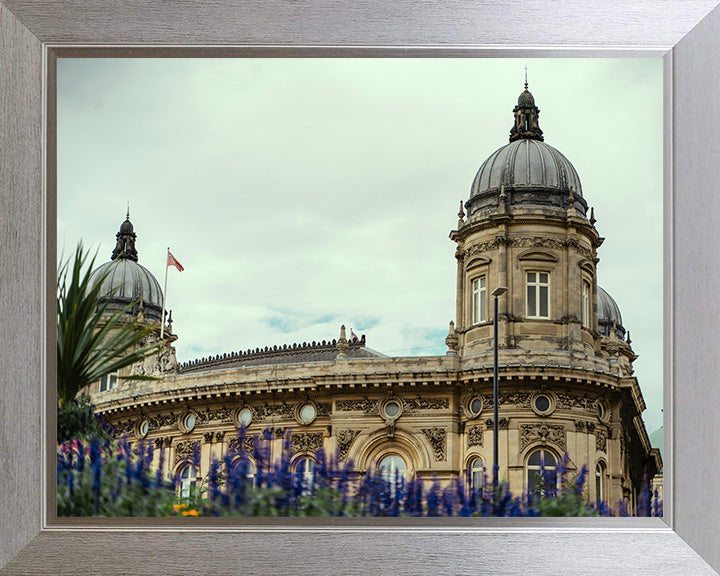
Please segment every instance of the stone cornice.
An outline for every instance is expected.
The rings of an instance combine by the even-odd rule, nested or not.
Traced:
[[[179,383],[173,377],[162,384],[166,389],[155,389],[146,386],[143,392],[131,389],[122,394],[122,389],[116,390],[114,395],[106,400],[96,395],[93,400],[99,413],[112,413],[139,408],[154,408],[200,401],[209,402],[216,400],[281,393],[309,394],[316,395],[355,391],[367,394],[368,390],[409,389],[440,390],[447,387],[492,383],[492,365],[481,365],[454,370],[450,369],[420,370],[388,370],[326,373],[309,376],[261,377],[256,379],[234,380],[227,378],[232,374],[223,374],[227,381],[198,384],[176,388]],[[499,372],[502,380],[527,381],[529,385],[563,382],[605,389],[619,389],[618,377],[609,371],[556,364],[525,364],[517,363],[501,366]],[[444,356],[435,358],[444,362]],[[182,381],[190,378],[181,376]]]

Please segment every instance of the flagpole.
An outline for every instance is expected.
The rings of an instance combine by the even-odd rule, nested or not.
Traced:
[[[168,268],[168,264],[169,248],[168,246],[165,261],[165,275],[163,295],[162,301],[161,320],[161,328],[160,339],[162,340],[164,336],[165,310],[166,296],[167,288]]]

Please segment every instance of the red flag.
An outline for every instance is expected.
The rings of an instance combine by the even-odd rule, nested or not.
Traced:
[[[178,262],[172,254],[168,251],[167,266],[167,267],[171,266],[175,266],[181,273],[184,269],[183,266]]]

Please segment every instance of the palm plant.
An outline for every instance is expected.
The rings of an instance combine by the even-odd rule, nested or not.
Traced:
[[[126,314],[136,302],[129,304],[126,308],[111,313],[107,312],[108,300],[99,296],[104,276],[91,280],[95,256],[87,263],[88,258],[81,243],[76,248],[74,257],[62,262],[58,269],[57,290],[57,392],[60,405],[72,401],[83,388],[105,376],[144,359],[162,349],[166,345],[161,341],[137,347],[152,332],[153,328],[144,324],[137,318]],[[133,380],[156,380],[155,376],[129,375],[122,378]]]

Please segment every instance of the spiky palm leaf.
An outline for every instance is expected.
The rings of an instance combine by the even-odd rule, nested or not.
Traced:
[[[137,347],[154,330],[127,313],[135,303],[129,304],[125,309],[116,311],[111,314],[106,312],[108,301],[99,297],[104,277],[97,278],[93,283],[90,278],[95,260],[94,256],[85,267],[87,256],[83,249],[82,244],[78,244],[74,257],[62,263],[58,269],[57,290],[57,393],[62,403],[74,398],[81,389],[105,376],[137,362],[161,350],[164,346],[163,341]],[[122,378],[137,380],[151,380],[158,379],[150,376],[135,375]]]

